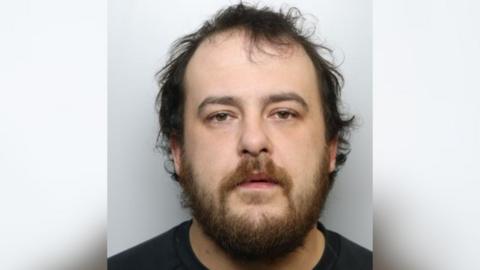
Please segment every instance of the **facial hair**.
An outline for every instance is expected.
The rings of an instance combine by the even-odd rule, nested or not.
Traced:
[[[179,176],[179,181],[183,188],[182,199],[183,206],[190,209],[193,216],[198,222],[204,233],[214,241],[228,254],[234,259],[242,261],[270,261],[284,256],[302,246],[308,232],[312,230],[319,218],[329,190],[328,177],[329,173],[327,168],[328,160],[324,155],[312,178],[313,187],[303,191],[300,198],[293,198],[291,193],[293,180],[285,169],[275,165],[271,159],[263,160],[256,158],[243,159],[234,171],[222,179],[218,192],[217,200],[196,181],[192,166],[187,159],[183,158]],[[254,223],[248,217],[231,214],[227,206],[228,197],[253,171],[262,173],[275,180],[288,202],[288,208],[282,217],[262,215],[261,219]]]

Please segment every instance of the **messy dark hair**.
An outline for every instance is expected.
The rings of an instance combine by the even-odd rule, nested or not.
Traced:
[[[258,47],[260,42],[265,42],[281,47],[289,45],[300,45],[305,51],[313,63],[317,76],[326,127],[326,137],[327,143],[337,138],[338,144],[336,159],[336,168],[329,176],[331,186],[339,169],[345,162],[350,151],[349,136],[354,117],[347,117],[340,112],[340,94],[343,83],[343,77],[334,64],[323,57],[322,52],[331,55],[332,51],[323,45],[313,42],[312,37],[315,31],[306,31],[301,28],[305,19],[299,10],[295,8],[291,8],[286,11],[281,10],[277,12],[267,7],[261,8],[240,3],[219,11],[213,18],[205,22],[198,30],[179,39],[173,44],[168,62],[157,74],[157,78],[160,90],[156,100],[160,129],[157,140],[157,147],[163,150],[169,158],[166,168],[174,180],[178,180],[178,176],[173,168],[170,144],[170,140],[174,138],[181,144],[183,140],[183,117],[185,97],[184,78],[187,65],[199,45],[206,39],[216,34],[231,30],[240,29],[246,32],[251,43]]]

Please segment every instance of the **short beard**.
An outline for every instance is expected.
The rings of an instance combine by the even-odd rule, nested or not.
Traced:
[[[242,160],[235,170],[221,181],[219,196],[219,201],[215,202],[213,194],[207,192],[196,182],[192,167],[184,157],[182,165],[179,175],[179,181],[183,188],[182,199],[183,206],[190,209],[193,216],[198,222],[204,233],[217,243],[222,249],[234,259],[242,261],[271,261],[277,258],[281,258],[302,246],[307,234],[312,230],[319,218],[329,190],[329,173],[327,168],[328,160],[324,157],[313,178],[314,186],[312,190],[306,190],[301,198],[292,198],[291,191],[293,180],[283,168],[278,167],[270,160],[261,163],[259,159],[252,159]],[[271,217],[264,215],[254,223],[246,217],[231,214],[226,205],[227,197],[253,170],[260,170],[276,180],[282,189],[284,194],[288,200],[288,211],[283,217]]]

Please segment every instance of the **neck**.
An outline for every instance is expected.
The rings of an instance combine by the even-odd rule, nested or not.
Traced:
[[[198,259],[209,269],[215,270],[218,269],[232,269],[236,270],[251,269],[312,269],[319,261],[323,253],[325,245],[325,239],[323,235],[317,228],[315,224],[309,232],[306,237],[303,245],[287,255],[274,261],[265,262],[259,261],[251,262],[237,261],[233,259],[219,246],[209,237],[205,234],[196,220],[194,219],[189,231],[190,241],[193,250]]]

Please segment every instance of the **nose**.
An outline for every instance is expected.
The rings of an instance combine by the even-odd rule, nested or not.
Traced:
[[[266,128],[260,119],[251,119],[249,120],[245,120],[242,124],[241,132],[239,142],[238,148],[240,156],[251,156],[256,157],[263,153],[264,154],[271,154],[272,148],[271,142],[267,133]]]

